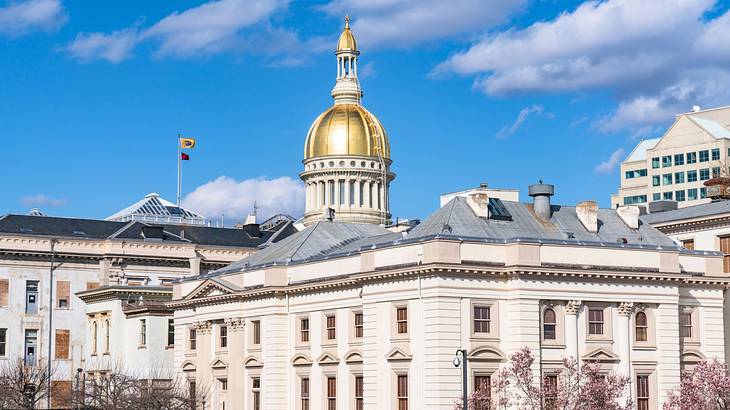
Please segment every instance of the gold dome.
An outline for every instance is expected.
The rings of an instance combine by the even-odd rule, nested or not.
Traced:
[[[388,138],[384,128],[378,119],[363,107],[357,104],[336,104],[320,115],[311,126],[305,143],[304,160],[316,157],[338,155],[350,155],[378,157],[379,153],[386,159],[390,159],[390,154]]]
[[[349,16],[346,16],[345,21],[345,26],[344,30],[339,38],[337,45],[336,52],[344,51],[348,51],[357,52],[357,44],[354,36],[349,27]]]

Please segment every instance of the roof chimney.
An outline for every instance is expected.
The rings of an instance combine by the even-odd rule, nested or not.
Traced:
[[[576,213],[580,221],[583,225],[589,232],[596,233],[598,230],[598,220],[597,216],[598,212],[598,204],[594,201],[581,201],[576,206]]]
[[[630,205],[628,206],[621,206],[616,209],[618,215],[629,228],[634,229],[639,229],[639,218],[640,210],[638,206]]]
[[[551,207],[550,198],[554,193],[554,185],[548,184],[544,184],[541,178],[538,184],[533,184],[528,187],[528,195],[533,198],[533,208],[536,215],[546,221],[551,219],[552,210]]]
[[[475,213],[478,216],[482,218],[488,218],[488,206],[489,200],[487,192],[475,192],[467,195],[467,203]]]

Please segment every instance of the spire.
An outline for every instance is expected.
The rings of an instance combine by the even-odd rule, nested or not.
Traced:
[[[335,104],[345,103],[350,104],[359,104],[362,93],[357,75],[357,61],[360,53],[357,47],[356,39],[349,26],[350,17],[349,14],[345,16],[345,24],[344,29],[339,38],[335,52],[337,59],[337,74],[336,85],[332,91],[332,95],[335,100]]]

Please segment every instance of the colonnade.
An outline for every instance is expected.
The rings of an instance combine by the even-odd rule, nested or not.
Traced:
[[[385,188],[382,183],[368,178],[314,178],[307,181],[305,186],[307,199],[306,208],[307,212],[315,211],[327,207],[331,207],[335,209],[347,208],[370,209],[384,211]]]

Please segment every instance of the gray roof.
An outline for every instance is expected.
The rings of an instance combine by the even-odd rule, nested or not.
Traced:
[[[730,213],[730,201],[726,200],[690,206],[669,211],[657,212],[642,216],[641,219],[648,224],[657,224],[676,221],[726,214]]]
[[[640,222],[639,229],[630,229],[612,209],[598,209],[598,233],[588,232],[578,219],[575,207],[552,205],[552,218],[545,222],[534,214],[531,204],[503,201],[504,206],[512,216],[512,220],[500,220],[481,218],[475,214],[464,198],[456,197],[406,234],[391,232],[382,227],[373,225],[322,221],[224,268],[212,273],[212,275],[240,271],[263,266],[295,263],[355,253],[367,248],[389,246],[399,243],[416,242],[436,237],[498,242],[533,241],[569,243],[576,245],[599,244],[605,246],[678,247],[671,239],[648,224]]]

